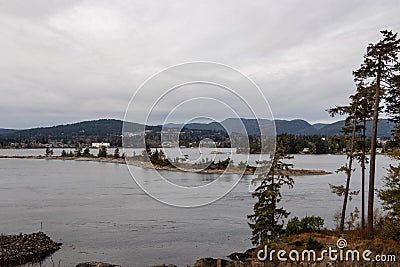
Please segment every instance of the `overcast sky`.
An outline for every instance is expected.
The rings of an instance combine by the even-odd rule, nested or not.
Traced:
[[[313,123],[333,121],[324,110],[336,104],[345,104],[349,95],[354,91],[352,72],[361,63],[363,54],[368,43],[379,41],[381,29],[391,29],[396,32],[400,31],[399,1],[227,1],[131,1],[70,1],[0,0],[0,128],[23,128],[73,122],[90,119],[105,118],[122,119],[129,100],[140,84],[150,76],[168,66],[191,61],[214,61],[229,65],[239,70],[257,83],[268,100],[275,118],[284,119],[303,118]]]

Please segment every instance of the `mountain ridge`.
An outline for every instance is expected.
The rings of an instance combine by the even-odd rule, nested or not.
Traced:
[[[245,131],[251,135],[256,135],[260,134],[260,128],[262,133],[273,133],[273,126],[275,125],[277,134],[312,135],[328,136],[341,134],[341,129],[344,124],[344,119],[333,123],[318,123],[313,125],[302,119],[286,120],[278,119],[273,121],[266,119],[261,119],[257,121],[256,119],[236,118],[229,118],[220,122],[200,123],[191,123],[185,125],[185,129],[196,130],[225,131],[226,128],[228,132],[242,133]],[[9,137],[28,138],[34,136],[45,136],[60,137],[72,134],[75,136],[103,136],[122,135],[123,121],[116,119],[97,119],[99,120],[81,121],[81,122],[44,127],[39,127],[27,129],[6,129],[0,128],[0,137]],[[381,119],[379,123],[378,136],[387,138],[391,136],[391,132],[395,125],[386,119]],[[124,128],[133,131],[139,131],[145,129],[160,129],[162,125],[150,126],[145,126],[142,124],[131,122],[127,122]],[[180,128],[184,125],[170,123],[163,126],[170,128]],[[367,135],[371,136],[371,121],[367,122]]]

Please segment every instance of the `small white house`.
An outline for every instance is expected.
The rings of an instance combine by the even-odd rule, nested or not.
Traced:
[[[92,143],[91,147],[95,148],[99,148],[104,146],[105,147],[107,148],[110,147],[110,143],[105,143],[101,142],[103,143]]]

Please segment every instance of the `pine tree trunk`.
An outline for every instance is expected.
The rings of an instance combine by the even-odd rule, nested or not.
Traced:
[[[373,229],[374,196],[375,192],[375,175],[376,155],[377,133],[379,115],[380,93],[381,66],[381,57],[379,54],[378,63],[377,80],[376,87],[375,98],[373,119],[372,132],[371,142],[370,161],[369,185],[368,200],[368,208],[367,231],[367,238],[372,240],[374,236]]]
[[[365,150],[366,144],[366,119],[363,120],[362,146],[362,150],[361,167],[361,216],[361,227],[364,231],[365,227],[365,180],[366,160],[366,148]]]
[[[346,215],[346,211],[349,193],[350,187],[350,182],[352,170],[353,157],[354,151],[354,144],[356,135],[357,119],[356,115],[354,115],[353,124],[352,134],[350,147],[349,160],[348,169],[346,173],[347,173],[346,185],[344,195],[344,199],[342,209],[340,225],[340,233],[342,234],[344,231],[344,224]]]

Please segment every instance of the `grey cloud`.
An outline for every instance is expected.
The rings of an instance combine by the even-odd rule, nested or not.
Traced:
[[[0,112],[0,128],[22,128],[106,117],[122,118],[129,100],[136,88],[150,76],[166,67],[179,63],[195,60],[204,60],[220,62],[235,67],[254,80],[268,98],[276,118],[303,118],[313,122],[332,120],[324,110],[335,104],[344,104],[354,88],[351,73],[361,62],[366,45],[379,39],[379,30],[387,28],[400,32],[400,24],[397,1],[387,1],[383,4],[377,1],[111,1],[29,1],[18,0],[0,2]],[[157,97],[149,94],[149,100]]]

